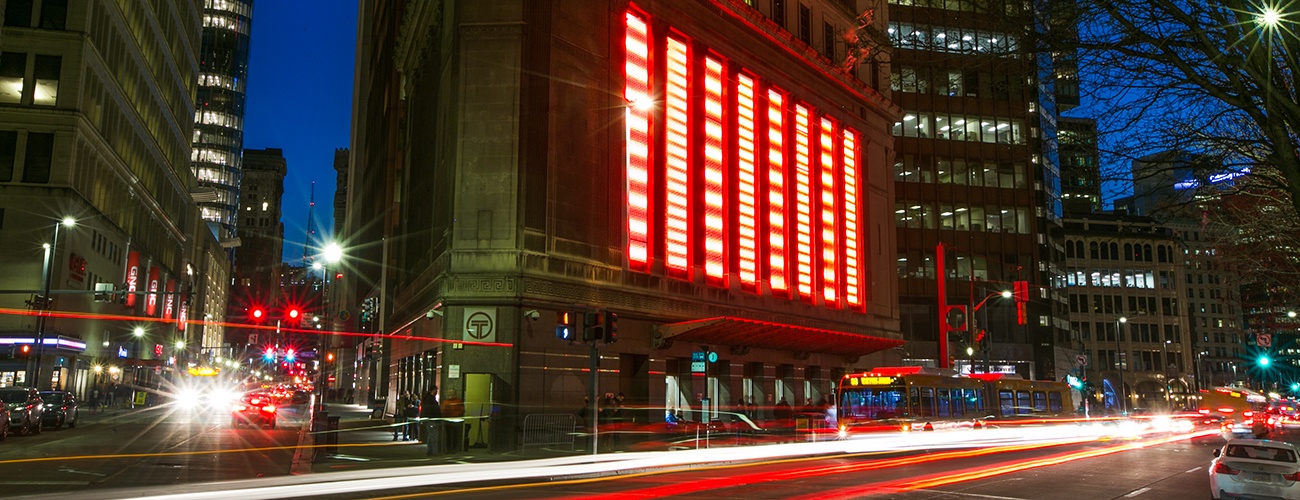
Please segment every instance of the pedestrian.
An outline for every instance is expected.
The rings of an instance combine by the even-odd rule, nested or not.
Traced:
[[[406,440],[410,439],[409,428],[407,424],[407,412],[410,406],[413,404],[410,398],[409,392],[403,391],[395,403],[394,416],[393,441]]]
[[[418,431],[420,408],[417,401],[408,394],[407,396],[408,402],[405,411],[405,415],[407,423],[404,430],[405,440],[410,441],[416,440],[418,436]]]
[[[97,413],[99,407],[100,399],[100,391],[97,387],[92,390],[91,401],[92,413]]]
[[[420,403],[419,417],[425,425],[425,430],[426,456],[432,456],[436,453],[441,453],[440,445],[442,417],[441,410],[437,397],[437,388],[433,387],[421,398]]]
[[[464,401],[458,395],[456,389],[448,389],[441,409],[442,416],[445,420],[443,425],[447,430],[448,441],[447,446],[448,450],[463,451],[467,438],[467,428],[462,417],[465,412]]]
[[[783,396],[778,402],[774,410],[774,417],[778,420],[788,419],[792,417],[792,411],[790,406]]]

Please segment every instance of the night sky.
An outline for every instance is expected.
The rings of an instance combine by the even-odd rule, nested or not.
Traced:
[[[356,32],[357,5],[355,1],[331,0],[256,0],[253,5],[250,62],[247,86],[244,141],[245,149],[282,148],[287,164],[282,221],[285,228],[284,261],[301,265],[311,187],[315,180],[315,226],[320,239],[330,239],[333,229],[333,199],[335,192],[334,149],[349,146]]]

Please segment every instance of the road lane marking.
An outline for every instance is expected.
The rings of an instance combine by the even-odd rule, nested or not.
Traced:
[[[1025,500],[1020,497],[1011,497],[961,492],[933,489],[920,489],[914,491],[921,491],[939,493],[943,494],[945,496],[952,496],[998,500]]]
[[[1125,498],[1130,498],[1138,496],[1152,489],[1148,487],[1145,487],[1134,491],[1128,494],[1124,495]]]
[[[1192,469],[1187,470],[1185,473],[1192,473],[1200,470],[1203,468],[1198,466]]]
[[[99,476],[104,476],[107,474],[86,471],[82,471],[64,467],[57,470],[61,472],[80,474]]]

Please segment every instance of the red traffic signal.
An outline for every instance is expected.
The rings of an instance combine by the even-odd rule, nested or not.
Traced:
[[[265,318],[265,311],[260,307],[258,308],[254,308],[251,313],[251,318],[259,320]]]

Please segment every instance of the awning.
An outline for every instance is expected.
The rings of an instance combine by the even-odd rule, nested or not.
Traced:
[[[818,353],[848,356],[859,356],[901,346],[904,340],[870,336],[863,334],[733,317],[717,317],[662,325],[655,328],[653,341],[657,344],[680,341],[807,353]]]

